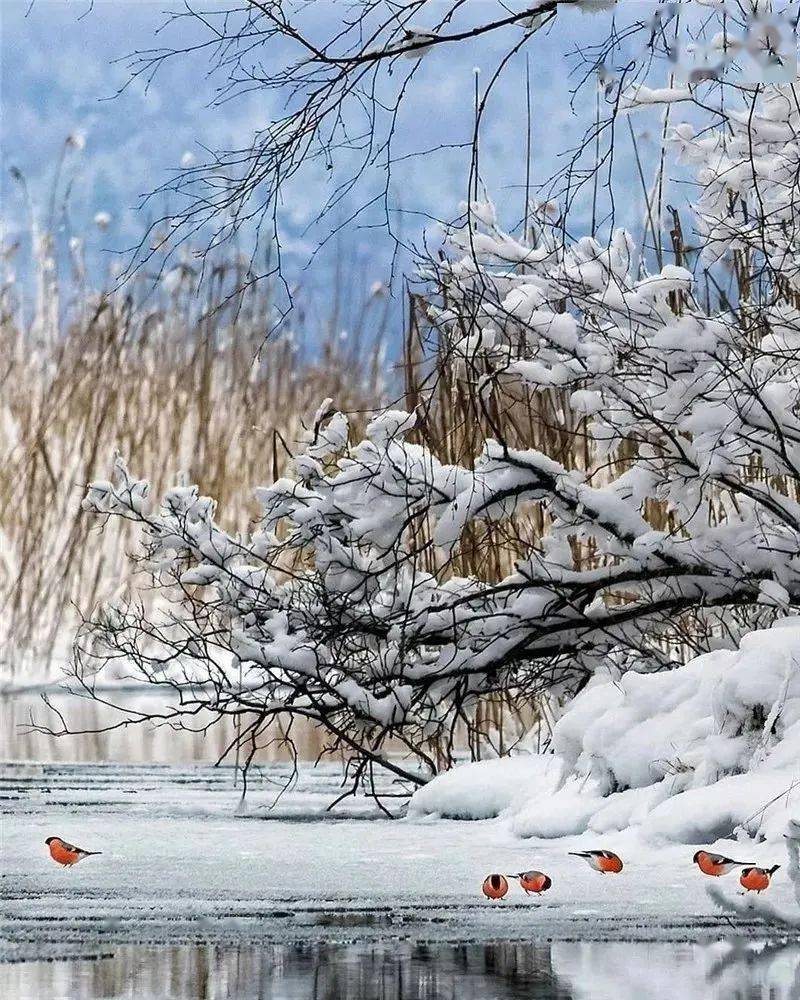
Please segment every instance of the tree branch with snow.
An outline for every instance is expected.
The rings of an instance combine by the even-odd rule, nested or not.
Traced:
[[[113,480],[92,483],[83,504],[89,514],[127,518],[141,525],[142,565],[158,598],[148,610],[133,604],[99,612],[78,640],[77,670],[84,683],[113,655],[149,681],[192,693],[186,710],[249,715],[260,733],[277,718],[303,717],[321,726],[364,767],[386,766],[407,782],[420,783],[451,759],[456,733],[486,697],[512,692],[518,702],[579,691],[602,662],[653,670],[674,664],[683,653],[730,642],[800,602],[800,306],[794,229],[796,186],[800,113],[792,84],[739,92],[740,104],[699,132],[679,124],[667,137],[700,185],[694,220],[701,246],[693,255],[676,245],[676,261],[655,267],[626,231],[572,239],[541,210],[520,237],[504,230],[488,200],[469,204],[463,226],[450,228],[443,253],[423,261],[424,309],[441,355],[461,380],[488,430],[476,453],[455,461],[425,444],[423,395],[413,411],[396,408],[375,415],[360,440],[330,399],[321,404],[290,477],[256,489],[261,515],[253,532],[235,536],[219,526],[214,501],[183,485],[151,505],[148,486],[118,462]],[[459,549],[470,532],[535,516],[536,531],[518,533],[514,568],[495,580],[456,573]],[[506,401],[521,394],[549,399],[559,422],[586,444],[565,456],[509,439]],[[715,275],[728,264],[735,269],[737,294],[716,292]]]

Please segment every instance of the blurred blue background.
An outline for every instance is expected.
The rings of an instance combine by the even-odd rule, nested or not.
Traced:
[[[216,108],[212,101],[220,79],[208,75],[207,55],[188,56],[166,66],[147,89],[141,79],[131,82],[127,54],[159,44],[189,44],[201,36],[186,20],[155,38],[168,10],[181,6],[168,0],[17,0],[1,0],[0,9],[2,36],[2,207],[6,242],[20,241],[22,260],[29,236],[31,209],[44,221],[62,153],[60,193],[55,208],[62,234],[84,238],[91,274],[100,283],[115,254],[136,243],[148,221],[165,209],[163,202],[142,207],[142,197],[193,156],[202,159],[202,148],[240,147],[278,111],[278,93],[260,90]],[[395,151],[397,158],[444,143],[453,147],[402,160],[393,167],[390,196],[393,230],[405,241],[418,244],[431,220],[455,218],[466,193],[470,156],[468,145],[472,130],[475,68],[483,84],[520,33],[516,26],[468,43],[442,47],[424,58],[399,115]],[[366,287],[389,276],[394,244],[385,231],[382,204],[347,225],[307,267],[313,249],[384,184],[383,171],[373,168],[335,215],[316,225],[311,222],[347,164],[330,173],[312,164],[285,191],[281,216],[288,278],[325,289],[344,263],[358,270]],[[539,33],[526,47],[533,95],[533,179],[541,183],[564,163],[563,152],[577,144],[594,111],[594,87],[590,84],[571,108],[570,89],[577,83],[575,45],[601,39],[609,29],[610,17],[563,9],[553,26]],[[480,176],[509,226],[522,215],[526,141],[525,55],[512,58],[491,98],[481,137]],[[323,33],[334,27],[348,3],[318,0],[305,13]],[[641,212],[642,194],[633,187],[621,207],[630,222]],[[10,168],[21,170],[31,194],[28,203]],[[99,212],[111,219],[103,230],[93,222]],[[395,261],[396,274],[409,266],[403,253]],[[64,151],[68,135],[78,140]]]

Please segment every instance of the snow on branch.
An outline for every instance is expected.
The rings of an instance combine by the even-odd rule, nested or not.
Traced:
[[[385,746],[397,740],[412,762],[398,769],[410,781],[423,781],[481,698],[511,691],[523,702],[549,691],[574,692],[609,658],[645,669],[662,667],[687,647],[699,651],[763,623],[785,608],[800,605],[800,318],[793,232],[781,224],[794,210],[790,165],[797,167],[800,112],[786,88],[775,85],[741,117],[733,140],[675,129],[683,157],[696,164],[703,186],[697,220],[715,254],[734,255],[741,266],[739,301],[699,293],[692,270],[678,261],[645,271],[631,235],[617,229],[605,243],[588,236],[570,241],[540,218],[523,238],[504,232],[489,202],[470,205],[466,225],[449,233],[448,254],[427,263],[426,314],[441,353],[490,427],[475,454],[458,461],[428,446],[419,413],[396,409],[375,415],[361,439],[328,399],[317,411],[309,439],[296,457],[293,476],[256,489],[261,521],[250,535],[233,536],[217,523],[215,504],[193,487],[176,487],[151,508],[146,484],[117,463],[114,481],[92,483],[83,504],[91,514],[124,517],[141,524],[142,563],[162,601],[151,615],[134,605],[96,616],[79,643],[83,666],[97,667],[110,652],[134,663],[148,680],[213,685],[204,704],[221,713],[249,712],[264,725],[278,716],[311,718],[363,760],[386,762]],[[569,454],[508,441],[502,407],[517,397],[550,400],[557,416],[586,446]],[[458,575],[457,560],[466,539],[527,520],[538,528],[517,533],[514,569],[496,579]],[[735,256],[759,244],[761,255]],[[746,204],[746,226],[733,218]]]

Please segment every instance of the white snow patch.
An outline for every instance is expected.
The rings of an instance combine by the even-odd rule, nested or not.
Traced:
[[[657,673],[598,674],[572,703],[553,729],[554,757],[512,757],[459,767],[438,777],[414,796],[410,811],[456,818],[484,819],[505,813],[513,835],[545,839],[636,830],[645,841],[706,845],[722,838],[782,843],[788,820],[797,815],[800,801],[800,618],[787,618],[772,627],[745,635],[738,650],[721,650],[702,655],[675,669]]]
[[[512,805],[540,802],[552,793],[558,780],[561,768],[560,762],[552,755],[526,754],[465,764],[442,773],[417,791],[410,801],[409,816],[432,815],[456,819],[483,819],[496,817]]]

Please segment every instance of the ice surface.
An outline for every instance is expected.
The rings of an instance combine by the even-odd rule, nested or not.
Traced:
[[[286,769],[264,771],[255,788],[247,815],[235,815],[240,791],[230,786],[231,772],[204,768],[4,765],[0,771],[3,800],[0,930],[3,958],[61,956],[109,943],[199,940],[361,940],[405,936],[435,940],[529,940],[537,935],[558,939],[707,939],[730,927],[705,893],[706,880],[692,864],[692,847],[669,845],[656,851],[633,832],[542,841],[520,840],[503,818],[476,822],[419,818],[387,821],[365,800],[347,804],[337,818],[321,813],[322,801],[338,783],[338,769],[326,766],[303,774],[296,788],[285,795],[272,815],[265,812]],[[492,870],[511,874],[533,867],[549,873],[554,887],[542,898],[525,897],[515,884],[504,903],[493,905],[480,896],[481,881]],[[104,853],[70,869],[60,869],[49,858],[43,839],[55,834]],[[566,851],[596,846],[615,850],[626,860],[620,876],[601,876]],[[750,848],[755,863],[776,863],[786,858],[770,844]],[[769,894],[791,907],[790,886],[782,869]],[[744,934],[763,927],[756,918],[738,924]],[[734,894],[738,885],[732,877],[720,887]],[[718,843],[717,848],[741,852],[741,845]]]

